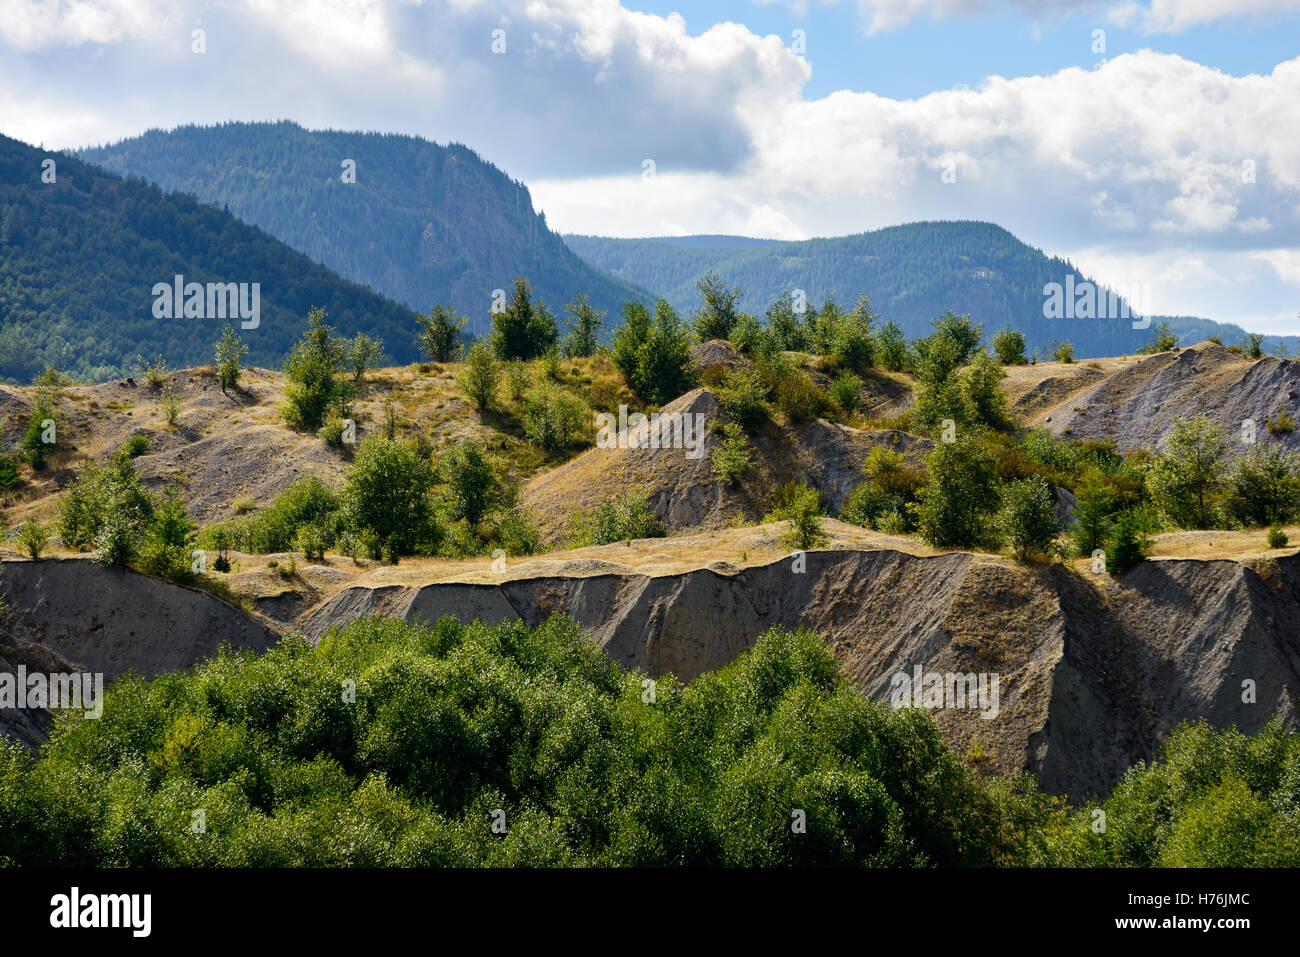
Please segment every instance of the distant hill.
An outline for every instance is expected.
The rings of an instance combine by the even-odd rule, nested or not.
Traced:
[[[563,308],[577,293],[587,293],[595,306],[615,317],[626,299],[652,300],[648,294],[589,266],[546,226],[544,215],[535,212],[528,189],[463,145],[439,145],[414,136],[310,130],[288,121],[275,123],[235,123],[156,130],[114,144],[80,151],[79,156],[120,174],[139,175],[167,189],[193,193],[200,201],[224,207],[334,270],[422,312],[441,301],[469,316],[480,334],[487,328],[493,290],[510,290],[514,279],[522,275],[563,323]],[[355,182],[343,182],[349,170],[355,171]]]
[[[212,362],[214,344],[226,322],[216,318],[159,318],[154,315],[156,283],[172,284],[180,274],[188,284],[245,283],[250,307],[253,283],[259,284],[258,328],[241,329],[251,364],[277,365],[304,328],[310,307],[323,306],[341,334],[363,329],[384,339],[387,353],[400,362],[414,359],[415,316],[409,309],[338,276],[255,227],[186,195],[170,194],[139,179],[123,179],[66,154],[46,152],[0,134],[0,379],[27,382],[48,363],[80,377],[101,380],[131,373],[138,359],[162,354],[173,366]],[[42,182],[43,162],[53,160],[54,182]]]
[[[802,288],[814,305],[831,295],[842,305],[850,305],[859,293],[867,293],[882,317],[896,321],[910,337],[928,332],[929,320],[949,309],[971,315],[989,333],[1008,327],[1024,332],[1031,347],[1049,347],[1055,339],[1069,340],[1080,357],[1131,354],[1150,339],[1150,330],[1133,330],[1131,319],[1044,318],[1044,286],[1049,283],[1080,284],[1089,280],[1068,261],[1042,253],[993,223],[963,221],[912,223],[849,236],[788,242],[716,236],[622,239],[577,235],[563,237],[574,251],[600,269],[661,294],[682,311],[698,307],[697,280],[711,270],[743,291],[742,308],[760,315],[782,291]],[[1229,345],[1245,337],[1239,327],[1186,316],[1170,320],[1186,345],[1217,334]],[[1271,337],[1266,345],[1288,340],[1293,352],[1300,344],[1300,337]],[[1152,316],[1152,326],[1165,317]]]

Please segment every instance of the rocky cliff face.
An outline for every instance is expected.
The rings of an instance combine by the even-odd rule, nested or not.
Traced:
[[[1159,354],[1122,369],[1039,413],[1037,420],[1057,434],[1079,439],[1113,440],[1120,449],[1161,448],[1178,419],[1206,415],[1224,427],[1235,440],[1244,420],[1254,420],[1258,441],[1279,443],[1291,452],[1300,449],[1300,432],[1271,435],[1266,426],[1285,409],[1294,415],[1300,400],[1300,362],[1270,357],[1251,361],[1209,341],[1193,347]],[[1230,445],[1232,455],[1250,448],[1247,444],[1234,440]]]
[[[223,643],[235,649],[265,650],[280,638],[272,628],[207,592],[166,582],[128,569],[104,567],[83,558],[4,562],[0,578],[0,592],[6,608],[5,631],[19,642],[47,649],[80,670],[103,673],[106,683],[130,670],[147,678],[182,669],[215,653]]]
[[[827,550],[737,570],[704,568],[672,575],[600,574],[520,578],[494,584],[449,582],[424,585],[353,585],[304,616],[302,628],[317,639],[331,627],[370,613],[433,620],[443,615],[494,622],[517,617],[532,625],[560,611],[583,623],[596,643],[622,664],[687,680],[728,663],[773,624],[808,628],[822,634],[861,691],[887,702],[899,684],[895,674],[998,676],[998,707],[941,707],[935,714],[959,752],[978,765],[1003,774],[1030,769],[1048,791],[1078,798],[1108,790],[1133,762],[1150,758],[1163,735],[1178,722],[1202,717],[1214,724],[1255,731],[1275,712],[1293,727],[1300,681],[1300,557],[1289,557],[1254,568],[1233,561],[1153,561],[1116,580],[1060,565],[1032,568],[966,553],[920,556],[884,549],[869,551]]]

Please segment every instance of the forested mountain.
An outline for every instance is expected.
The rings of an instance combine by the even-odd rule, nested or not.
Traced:
[[[1054,339],[1069,340],[1080,357],[1130,354],[1150,339],[1150,329],[1133,330],[1131,319],[1045,318],[1043,287],[1050,282],[1065,285],[1070,275],[1077,286],[1087,279],[1066,260],[1047,256],[995,224],[965,221],[912,223],[855,235],[794,242],[777,242],[725,236],[618,239],[566,234],[569,247],[597,267],[663,295],[680,310],[698,305],[697,279],[711,271],[742,290],[741,308],[760,315],[783,290],[804,289],[810,303],[818,304],[829,296],[848,307],[860,292],[869,294],[876,310],[914,336],[927,333],[929,320],[949,310],[969,315],[989,333],[1008,327],[1025,332],[1030,346],[1049,347]],[[1237,327],[1186,317],[1169,320],[1189,344],[1217,333],[1229,344],[1245,335]],[[1285,337],[1294,351],[1296,337]],[[1153,327],[1163,317],[1152,317]]]
[[[402,362],[415,358],[416,317],[409,309],[336,275],[259,229],[183,194],[169,194],[139,179],[123,179],[63,153],[48,153],[0,134],[0,378],[25,383],[48,363],[80,377],[103,379],[131,373],[138,361],[161,354],[174,366],[208,363],[226,321],[218,318],[160,318],[155,315],[155,283],[173,284],[178,274],[188,283],[247,283],[248,304],[252,306],[252,283],[259,283],[257,328],[242,328],[238,316],[231,321],[249,347],[248,362],[277,366],[304,328],[311,306],[326,308],[330,322],[343,334],[363,329],[384,339],[387,354]]]
[[[116,144],[82,151],[78,154],[117,173],[139,175],[168,189],[192,193],[201,201],[224,207],[336,271],[425,313],[436,301],[452,306],[472,319],[467,331],[485,332],[494,289],[510,290],[514,279],[523,275],[558,318],[576,294],[587,293],[595,307],[616,316],[625,299],[652,297],[587,265],[546,227],[544,215],[535,212],[528,189],[463,145],[440,145],[412,136],[305,129],[291,122],[187,126],[168,131],[154,130]]]

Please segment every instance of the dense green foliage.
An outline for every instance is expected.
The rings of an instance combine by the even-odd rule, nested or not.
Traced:
[[[440,145],[413,136],[305,129],[291,122],[226,123],[210,127],[184,126],[168,131],[152,130],[134,138],[81,152],[81,157],[122,175],[131,174],[226,209],[350,280],[364,284],[415,310],[439,301],[471,317],[471,334],[484,335],[493,290],[508,287],[514,276],[528,275],[540,299],[562,304],[585,291],[599,310],[613,310],[629,297],[650,301],[649,295],[590,267],[547,228],[544,215],[535,212],[528,189],[461,144]],[[411,332],[398,339],[387,329],[367,329],[382,334],[400,361],[411,361],[406,348]],[[354,161],[355,182],[344,182],[346,160]]]
[[[820,638],[774,627],[730,666],[685,685],[625,671],[596,649],[573,621],[556,617],[533,631],[516,622],[490,627],[363,619],[327,636],[318,647],[290,638],[263,655],[225,652],[185,674],[120,679],[109,688],[100,720],[62,717],[38,758],[8,742],[0,743],[0,865],[151,866],[722,866],[1284,865],[1300,863],[1300,737],[1273,724],[1253,738],[1191,725],[1169,738],[1160,763],[1133,768],[1102,807],[1069,810],[1040,794],[1026,775],[1012,782],[982,780],[959,762],[926,712],[875,705],[852,688]]]
[[[395,357],[407,361],[416,358],[411,338],[415,315],[408,309],[344,279],[258,229],[213,206],[202,205],[191,196],[166,193],[137,179],[124,180],[65,154],[48,154],[56,161],[57,183],[40,181],[45,152],[0,135],[0,241],[0,379],[24,383],[49,363],[82,378],[99,380],[131,374],[141,356],[164,355],[173,366],[195,366],[211,361],[213,344],[226,320],[211,318],[155,318],[153,287],[182,274],[186,282],[260,283],[260,323],[245,332],[252,363],[276,366],[303,330],[310,307],[322,306],[347,333],[362,328],[395,344]]]

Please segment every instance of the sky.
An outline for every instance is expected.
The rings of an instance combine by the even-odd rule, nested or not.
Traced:
[[[1152,313],[1205,316],[1269,333],[1300,333],[1300,0],[703,0],[0,0],[0,132],[53,149],[93,145],[179,124],[288,118],[307,126],[399,132],[466,144],[528,186],[553,230],[622,236],[725,233],[789,239],[848,234],[920,219],[987,219],[1110,285],[1148,289]]]

